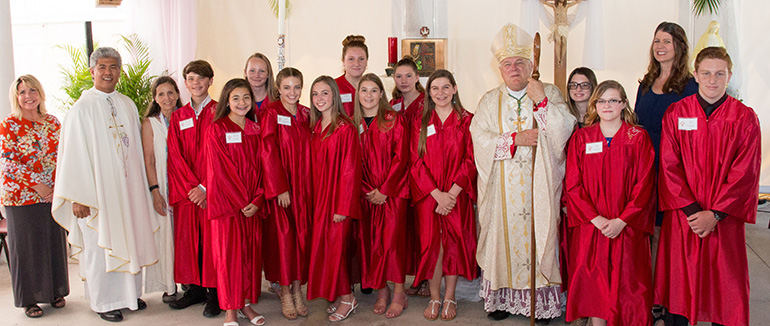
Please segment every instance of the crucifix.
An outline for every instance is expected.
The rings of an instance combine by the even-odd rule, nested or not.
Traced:
[[[554,83],[562,92],[566,97],[568,94],[566,86],[567,82],[566,64],[567,42],[569,28],[568,9],[582,2],[584,0],[539,0],[542,4],[552,9],[554,13],[554,25],[551,26],[551,33],[548,40],[554,43]]]

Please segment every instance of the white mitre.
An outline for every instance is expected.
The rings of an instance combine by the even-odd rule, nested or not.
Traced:
[[[533,60],[533,45],[534,41],[532,36],[523,29],[512,23],[508,23],[497,33],[492,42],[491,50],[499,62],[500,62],[509,57],[520,57]]]

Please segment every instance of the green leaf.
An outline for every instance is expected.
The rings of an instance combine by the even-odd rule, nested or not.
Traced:
[[[693,14],[697,17],[703,15],[707,10],[709,14],[713,14],[717,13],[722,0],[693,0]]]
[[[276,18],[278,18],[279,14],[279,1],[277,0],[268,0],[268,4],[273,12]],[[291,9],[291,5],[289,0],[286,0],[286,16],[288,17],[289,14]]]

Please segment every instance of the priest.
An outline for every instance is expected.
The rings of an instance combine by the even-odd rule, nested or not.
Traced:
[[[673,315],[675,325],[684,325],[707,321],[715,325],[749,325],[749,277],[745,237],[745,224],[756,222],[761,154],[759,120],[753,110],[725,93],[731,74],[732,62],[726,50],[720,47],[709,47],[698,53],[695,63],[695,78],[700,87],[697,93],[671,105],[663,118],[660,150],[659,195],[659,207],[664,213],[654,279],[655,293],[654,303],[666,306]]]
[[[507,24],[496,35],[491,49],[497,60],[504,83],[486,93],[480,101],[470,128],[472,134],[478,177],[478,209],[480,232],[476,258],[483,271],[483,277],[480,295],[485,301],[485,310],[490,312],[489,317],[497,320],[506,318],[512,314],[530,315],[530,267],[536,268],[535,284],[537,305],[536,319],[548,319],[560,316],[562,303],[560,287],[561,279],[557,255],[558,247],[559,206],[566,158],[564,149],[576,122],[557,87],[530,78],[533,71],[533,39],[527,32],[513,24]],[[534,198],[534,209],[536,252],[537,259],[534,266],[530,263],[532,204]]]
[[[146,178],[141,142],[140,123],[136,106],[131,99],[115,90],[121,71],[121,57],[115,49],[106,47],[95,50],[90,58],[90,71],[95,86],[83,92],[64,120],[58,149],[57,178],[52,208],[54,219],[69,232],[68,240],[72,245],[72,256],[80,261],[80,275],[85,283],[85,297],[90,300],[91,309],[108,321],[121,321],[123,317],[120,309],[142,310],[147,304],[140,299],[142,282],[141,268],[158,262],[153,233],[160,228],[153,212],[152,201]]]

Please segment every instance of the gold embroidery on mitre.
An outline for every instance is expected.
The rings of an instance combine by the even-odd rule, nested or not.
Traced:
[[[533,43],[528,39],[524,40],[528,44],[519,44],[518,36],[519,32],[517,26],[513,24],[506,24],[501,31],[503,34],[502,47],[495,50],[493,52],[499,62],[502,62],[505,58],[512,57],[523,57],[532,60]]]

